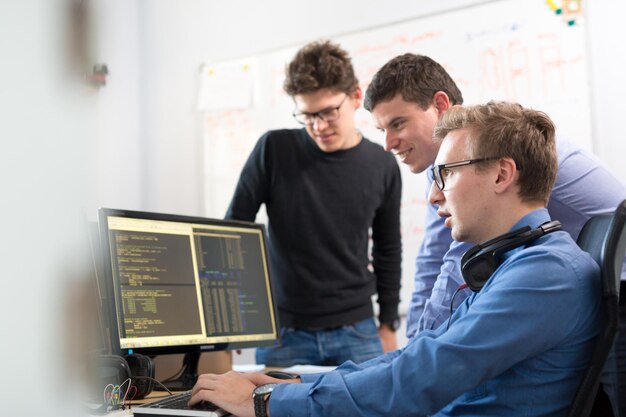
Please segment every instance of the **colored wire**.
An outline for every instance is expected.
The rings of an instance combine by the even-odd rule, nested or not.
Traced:
[[[129,378],[127,378],[120,386],[120,393],[121,395],[121,390],[123,386],[127,383],[128,383],[128,386],[123,397],[122,401],[122,405],[124,405],[125,402],[132,387],[133,388],[137,389],[132,384],[132,380]]]
[[[120,393],[120,385],[115,385],[115,386],[112,392],[112,404],[115,408],[116,407],[119,405]]]
[[[124,397],[123,402],[123,406],[128,400],[128,402],[132,401],[135,397],[138,391],[137,386],[133,385],[131,385],[127,391],[125,396]],[[128,396],[130,391],[132,391],[132,393],[129,398]]]
[[[112,390],[108,399],[107,396],[107,391],[109,387],[111,387],[113,391],[115,389],[115,385],[111,384],[109,384],[105,386],[103,392],[103,398],[104,404],[110,405],[109,404],[112,397],[112,392],[113,392]]]

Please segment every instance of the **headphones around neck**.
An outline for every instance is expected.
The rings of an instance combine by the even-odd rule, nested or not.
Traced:
[[[463,278],[467,285],[472,291],[477,292],[481,290],[484,285],[501,263],[501,258],[502,254],[512,249],[528,243],[546,234],[563,229],[561,223],[555,220],[542,224],[537,228],[531,230],[529,225],[502,235],[483,243],[470,248],[463,256],[461,260],[461,270]]]

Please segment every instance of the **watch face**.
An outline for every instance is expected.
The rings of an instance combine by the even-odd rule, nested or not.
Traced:
[[[254,394],[256,396],[260,396],[265,395],[271,393],[277,384],[275,383],[270,383],[268,384],[262,385],[256,388],[255,387]]]

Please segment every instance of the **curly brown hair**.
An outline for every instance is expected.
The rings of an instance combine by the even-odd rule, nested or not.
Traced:
[[[352,64],[351,59],[346,51],[329,41],[316,41],[306,45],[299,50],[286,68],[286,78],[283,85],[285,92],[291,96],[310,93],[326,88],[335,91],[351,94],[358,84]]]

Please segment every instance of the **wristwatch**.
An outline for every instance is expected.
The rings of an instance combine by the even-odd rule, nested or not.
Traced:
[[[253,390],[253,396],[255,417],[267,417],[267,402],[272,392],[277,384],[275,383],[270,383],[259,386]]]
[[[396,331],[399,329],[400,325],[400,321],[399,319],[395,319],[391,321],[380,322],[381,327],[383,325],[384,325],[390,328],[391,330]]]

